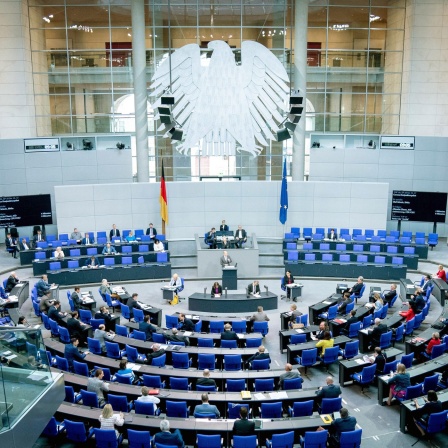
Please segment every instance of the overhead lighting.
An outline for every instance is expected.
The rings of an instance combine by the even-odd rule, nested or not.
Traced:
[[[382,19],[380,18],[382,17],[372,14],[370,14],[369,17],[370,22],[374,22]]]
[[[121,142],[117,142],[116,145],[117,149],[122,150],[125,148],[125,144]]]
[[[349,24],[335,24],[331,26],[330,25],[330,30],[337,31],[345,31],[349,29]]]
[[[92,142],[91,141],[87,139],[83,139],[82,141],[83,145],[83,150],[92,150],[93,148]]]

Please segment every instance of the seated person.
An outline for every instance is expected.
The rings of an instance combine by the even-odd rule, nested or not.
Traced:
[[[201,398],[202,404],[198,405],[196,405],[194,410],[194,414],[215,414],[216,418],[220,418],[220,413],[216,406],[214,405],[210,405],[209,402],[209,398],[207,393],[202,393]]]
[[[129,310],[131,318],[132,318],[134,317],[133,312],[133,308],[141,310],[143,309],[138,301],[138,294],[134,292],[129,300],[128,298],[127,305],[129,308]]]
[[[90,237],[91,236],[87,233],[85,233],[85,237],[82,239],[81,244],[86,245],[91,245],[95,243],[94,238]]]
[[[210,370],[208,369],[204,369],[203,373],[203,377],[198,379],[196,383],[196,385],[207,386],[212,386],[216,388],[216,383],[214,379],[210,378]]]
[[[321,321],[319,325],[319,329],[314,337],[311,338],[314,340],[321,340],[324,338],[325,334],[325,332],[330,332],[328,324],[324,321]]]
[[[321,403],[323,398],[337,398],[342,394],[341,389],[339,385],[335,385],[333,377],[329,376],[326,379],[326,386],[320,387],[319,388],[316,392],[317,402]]]
[[[14,258],[17,258],[17,252],[18,250],[17,241],[14,237],[13,239],[10,233],[9,232],[6,236],[5,241],[5,245],[7,249],[7,251],[13,254]]]
[[[192,321],[190,319],[186,318],[185,314],[181,313],[180,315],[179,313],[179,330],[184,331],[194,331],[194,325]]]
[[[139,327],[139,331],[141,331],[145,333],[146,337],[146,341],[151,341],[153,340],[152,335],[157,330],[150,322],[150,315],[145,315],[143,321],[138,323]]]
[[[135,235],[134,235],[132,230],[131,230],[128,235],[125,239],[128,243],[136,242],[136,239]]]
[[[292,303],[290,309],[290,317],[289,322],[288,324],[289,328],[293,328],[293,325],[297,323],[297,317],[303,316],[301,315],[304,314],[297,309],[297,305],[294,303]]]
[[[301,376],[298,370],[293,370],[293,366],[289,363],[285,364],[285,373],[281,374],[279,378],[278,387],[279,391],[280,390],[284,388],[284,380],[288,379],[292,379],[301,378]]]
[[[22,239],[19,243],[19,250],[22,251],[26,251],[31,249],[31,247],[29,243],[27,242],[26,238],[22,238]]]
[[[164,252],[165,250],[165,248],[163,242],[162,242],[157,239],[154,240],[154,244],[153,246],[154,252]]]
[[[64,352],[64,356],[68,363],[70,369],[73,369],[73,361],[75,360],[80,362],[84,362],[83,361],[85,357],[88,352],[82,353],[78,350],[79,340],[76,338],[71,338],[71,343],[66,345],[65,346]]]
[[[323,357],[325,353],[326,348],[330,348],[334,346],[334,340],[331,336],[331,333],[327,330],[324,335],[323,339],[317,342],[315,347],[319,348],[321,349],[320,356]]]
[[[397,367],[397,371],[387,382],[391,385],[390,388],[389,396],[387,401],[387,405],[390,406],[391,404],[392,398],[396,397],[400,398],[404,398],[406,394],[406,389],[411,385],[409,373],[406,372],[406,368],[404,364],[399,363]]]
[[[112,291],[108,283],[107,279],[102,279],[102,282],[99,289],[100,294],[104,297],[106,293],[110,295],[112,298],[116,299],[120,299],[120,296],[116,293],[112,292]]]
[[[379,346],[380,344],[380,339],[382,334],[387,332],[388,331],[388,327],[380,321],[382,320],[378,318],[376,318],[374,322],[374,326],[372,330],[368,331],[371,332],[371,344],[369,348],[372,349]]]
[[[117,252],[114,246],[113,246],[109,243],[107,243],[104,247],[102,251],[102,254],[105,255],[113,255],[117,253]]]
[[[335,443],[335,446],[339,446],[339,442],[340,438],[342,432],[354,431],[356,428],[357,421],[355,417],[351,416],[346,408],[341,408],[340,413],[340,418],[337,418],[331,422],[330,433],[332,438]]]
[[[387,360],[386,356],[385,355],[380,347],[375,347],[373,357],[369,357],[369,360],[371,363],[376,365],[376,374],[378,375],[383,373],[385,364],[386,364]]]
[[[146,353],[146,361],[142,361],[138,359],[135,361],[138,363],[145,363],[149,365],[151,365],[153,359],[161,356],[165,354],[165,350],[161,348],[160,344],[156,343],[155,342],[152,346],[152,352],[148,353]]]
[[[155,445],[160,444],[171,446],[175,446],[178,448],[184,448],[184,442],[180,430],[176,429],[172,434],[170,431],[170,424],[168,420],[165,419],[161,421],[160,426],[161,432],[154,434],[154,441]]]
[[[7,280],[5,288],[5,292],[10,293],[13,289],[19,282],[18,276],[17,276],[16,272],[11,272],[11,273]]]
[[[410,302],[410,306],[408,310],[399,312],[400,315],[406,319],[406,323],[407,322],[413,319],[417,313],[417,311],[415,306],[416,305]]]
[[[238,248],[242,248],[243,243],[247,242],[247,236],[246,231],[241,227],[243,226],[239,225],[234,237],[235,239],[235,247]]]
[[[432,335],[432,337],[428,343],[425,350],[425,353],[430,356],[432,352],[433,347],[441,344],[440,335],[438,332],[434,332]]]
[[[206,234],[205,239],[205,243],[210,246],[208,247],[211,249],[216,249],[217,247],[216,231],[214,227]]]
[[[38,241],[39,242],[44,242],[45,240],[44,236],[41,231],[42,230],[38,230],[36,234],[33,237],[33,245],[36,249]]]
[[[177,273],[174,273],[170,281],[170,286],[175,286],[176,288],[176,294],[178,293],[178,289],[182,286],[182,282],[180,277],[179,277]]]
[[[437,394],[433,389],[428,392],[427,398],[423,397],[425,402],[424,406],[420,407],[417,399],[414,399],[414,403],[416,408],[416,412],[413,412],[413,416],[414,422],[418,421],[426,426],[428,422],[429,418],[431,414],[438,413],[443,411],[443,407],[441,402],[438,398]],[[422,436],[427,436],[423,428],[416,424],[416,425]]]
[[[43,274],[41,278],[37,283],[36,285],[38,296],[39,297],[41,297],[45,294],[50,291],[51,287],[55,285],[54,284],[50,285],[48,282],[48,278],[46,274]]]
[[[382,297],[384,304],[386,304],[386,303],[390,305],[391,302],[397,294],[397,286],[394,282],[394,284],[391,284],[390,289],[389,291],[385,293]]]
[[[337,234],[334,229],[331,229],[327,236],[329,238],[327,239],[333,240],[337,240]]]
[[[53,253],[53,257],[56,259],[64,259],[65,255],[61,247],[57,247],[55,251]]]
[[[166,340],[174,342],[182,342],[186,345],[184,346],[189,346],[190,344],[189,338],[183,335],[179,334],[178,335],[178,330],[177,328],[173,328],[172,327],[171,334],[164,332],[164,336]]]
[[[339,306],[338,307],[338,313],[341,314],[346,314],[346,308],[348,304],[352,303],[353,299],[350,298],[350,293],[346,291],[343,294],[343,300]]]
[[[76,242],[81,242],[82,238],[82,236],[80,232],[79,232],[77,228],[74,228],[74,231],[71,233],[70,238],[71,239],[78,241]]]
[[[214,282],[214,283],[211,289],[211,296],[214,297],[220,297],[222,293],[222,289],[221,285],[217,282]]]
[[[60,302],[56,299],[51,306],[49,308],[47,314],[49,319],[51,319],[55,321],[60,325],[64,327],[68,326],[67,325],[63,319],[67,314],[68,313],[65,313],[60,310],[61,306]]]
[[[359,295],[363,286],[364,286],[363,280],[364,280],[362,276],[359,276],[357,280],[357,283],[354,284],[352,288],[348,288],[346,291],[350,293],[350,295]]]
[[[119,369],[117,372],[117,374],[128,377],[131,379],[131,382],[134,382],[136,379],[134,374],[131,368],[128,368],[126,359],[122,359],[119,363]]]
[[[70,318],[68,318],[66,325],[67,328],[71,337],[76,337],[79,341],[81,346],[86,343],[86,336],[84,333],[84,327],[87,325],[81,322],[80,323],[78,311],[74,311],[70,313]]]
[[[247,290],[248,294],[251,295],[258,295],[260,294],[260,290],[259,281],[254,281],[248,285]]]
[[[269,321],[270,319],[264,311],[262,306],[258,306],[257,308],[257,312],[253,314],[251,318],[249,319],[253,322],[260,322]]]
[[[433,275],[433,278],[438,278],[444,281],[445,282],[447,281],[446,272],[443,267],[443,265],[440,265],[439,264],[437,273]]]
[[[358,322],[358,318],[356,316],[356,312],[358,312],[354,309],[350,311],[349,316],[344,326],[344,330],[347,334],[349,332],[350,326],[351,324],[356,323]]]
[[[86,261],[85,266],[89,268],[95,268],[95,269],[99,267],[99,263],[97,258],[93,255]]]
[[[411,300],[407,303],[403,303],[403,305],[406,304],[412,306],[414,309],[416,314],[417,314],[422,311],[426,304],[426,302],[423,291],[420,287],[416,289],[416,294],[411,296]]]
[[[238,336],[236,332],[232,331],[232,328],[230,324],[228,323],[226,323],[224,327],[224,331],[222,332],[221,333],[221,340],[234,340],[238,341]]]
[[[108,341],[113,340],[114,334],[116,334],[112,331],[108,332],[107,333],[105,324],[100,324],[98,328],[94,330],[94,339],[98,340],[100,342],[101,350],[106,353],[106,348],[105,343],[106,339]]]
[[[150,390],[148,387],[144,386],[141,389],[141,396],[137,398],[137,401],[142,402],[146,402],[153,403],[154,408],[154,412],[157,408],[157,404],[161,403],[160,402],[160,399],[153,395],[148,394]]]
[[[111,332],[115,330],[115,321],[111,314],[106,306],[101,306],[99,312],[98,310],[95,314],[95,319],[104,319],[105,323],[106,331],[107,331]]]
[[[104,370],[98,367],[95,371],[94,376],[88,379],[87,386],[87,391],[96,393],[99,405],[101,406],[105,403],[104,392],[109,392],[109,384],[103,380],[104,376]]]
[[[270,357],[269,353],[267,353],[265,348],[262,344],[260,347],[259,345],[258,351],[246,361],[246,365],[251,365],[252,361],[257,360],[269,359],[270,362]]]
[[[373,301],[373,303],[367,302],[369,303],[366,303],[365,307],[370,309],[370,312],[373,313],[382,309],[383,307],[383,300],[378,292],[375,292],[373,296],[374,303]]]
[[[255,435],[255,422],[252,420],[248,420],[248,411],[246,407],[240,407],[240,419],[235,420],[232,431],[233,435],[240,436],[244,436]]]

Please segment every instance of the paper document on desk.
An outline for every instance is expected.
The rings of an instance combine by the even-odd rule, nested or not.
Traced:
[[[301,329],[296,329],[295,331],[300,334],[305,332]]]
[[[324,301],[321,303],[330,305],[334,302],[329,301]]]
[[[244,334],[238,333],[237,332],[237,336],[239,339],[244,338]]]
[[[52,286],[51,285],[50,289],[56,289],[59,287],[56,285]]]
[[[138,371],[139,369],[140,371],[141,365],[133,363],[127,363],[127,368]]]
[[[362,359],[355,359],[355,362],[360,365],[363,364],[365,364],[365,361]]]
[[[184,331],[183,334],[185,336],[191,336],[192,332],[190,331]]]
[[[272,399],[287,399],[288,397],[287,393],[286,391],[282,391],[280,392],[273,392],[269,393],[269,397]]]
[[[16,285],[17,287],[21,287],[25,284],[23,283],[17,283]]]
[[[263,393],[255,393],[254,395],[253,393],[253,398],[254,396],[255,400],[259,400],[260,401],[265,399],[265,397]]]
[[[3,357],[9,361],[12,360],[12,359],[17,357],[17,355],[13,354],[6,356]]]
[[[18,299],[19,298],[15,295],[12,295],[8,296],[8,299],[11,301],[17,301]]]

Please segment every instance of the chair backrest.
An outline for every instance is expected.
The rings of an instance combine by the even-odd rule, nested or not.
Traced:
[[[272,378],[269,378],[265,379],[255,379],[255,392],[273,391],[274,387],[274,379]]]
[[[268,328],[268,322],[259,322],[255,321],[253,324],[253,331],[256,333],[261,333],[264,337],[267,333],[268,334],[269,329]]]
[[[445,343],[441,343],[441,344],[434,346],[433,347],[431,353],[431,360],[440,356],[444,353],[446,349],[446,345]]]
[[[404,261],[403,257],[392,257],[392,264],[395,265],[403,265],[403,259]]]
[[[365,329],[371,326],[372,322],[372,315],[368,314],[370,315],[364,317],[362,322],[362,326],[364,330]]]
[[[128,406],[127,397],[125,396],[121,396],[108,393],[108,401],[109,403],[112,407],[114,411],[121,412],[128,412]]]
[[[149,245],[139,245],[138,247],[138,251],[141,252],[149,252]]]
[[[84,376],[89,377],[90,375],[89,369],[87,363],[81,362],[79,362],[75,360],[73,360],[73,365],[74,373]]]
[[[415,317],[410,320],[406,322],[406,324],[405,335],[408,335],[412,333],[414,329]]]
[[[294,401],[292,410],[294,418],[295,417],[301,417],[310,416],[313,414],[314,400],[311,400],[307,401],[299,402],[295,402]]]
[[[80,249],[70,249],[69,251],[69,255],[73,257],[78,256],[82,255],[81,254],[81,253]]]
[[[111,342],[105,341],[107,356],[108,357],[116,359],[121,359],[121,356],[119,347],[118,343]]]
[[[358,335],[358,333],[361,328],[361,322],[358,322],[350,324],[348,337],[350,338],[357,337]]]
[[[385,264],[385,256],[375,256],[374,259],[374,263],[377,264]]]
[[[418,245],[425,245],[425,240],[424,236],[423,238],[416,237],[415,239],[415,243]]]
[[[152,361],[151,365],[157,367],[164,367],[166,362],[166,354],[164,354],[162,355],[152,359]]]
[[[322,399],[321,410],[321,414],[330,414],[334,412],[339,412],[342,406],[342,400],[339,396],[338,398],[324,398]]]
[[[241,356],[242,355],[224,355],[224,370],[228,371],[232,371],[241,370],[242,361]]]
[[[350,262],[350,255],[346,254],[340,254],[339,259],[340,262]]]
[[[347,244],[341,243],[337,243],[336,246],[336,250],[339,251],[346,251],[347,246],[345,245]]]
[[[88,350],[92,353],[94,354],[101,355],[102,354],[102,350],[101,348],[100,341],[89,337],[87,339],[88,346]]]
[[[174,368],[184,369],[188,369],[190,367],[190,363],[188,355],[188,353],[177,353],[173,352],[172,355],[172,363]]]
[[[121,262],[121,264],[132,264],[132,257],[122,257]]]
[[[210,333],[220,333],[224,331],[224,321],[210,321]]]
[[[194,331],[200,333],[202,330],[202,320],[200,320],[194,324]]]
[[[115,265],[115,260],[114,258],[106,257],[104,259],[104,265]]]
[[[344,358],[352,358],[358,355],[359,347],[359,340],[355,340],[355,341],[348,342],[345,346],[344,354]]]
[[[70,335],[68,330],[64,327],[58,326],[58,330],[60,339],[63,343],[69,344],[71,341]]]
[[[380,348],[386,348],[390,346],[391,344],[392,335],[392,331],[389,331],[382,334],[381,333],[380,340]]]
[[[412,367],[412,363],[414,358],[414,354],[412,351],[412,353],[405,355],[402,356],[400,362],[400,363],[404,364],[406,368],[408,368]]]
[[[337,314],[338,309],[338,305],[336,304],[337,305],[330,306],[328,310],[328,318],[326,319],[330,320],[335,318]]]
[[[287,253],[287,260],[290,261],[298,261],[299,255],[297,250],[288,250]]]
[[[304,243],[303,246],[303,250],[313,250],[313,244],[311,243]]]
[[[386,252],[389,253],[396,254],[398,251],[398,247],[396,246],[392,246],[388,245],[386,248]],[[405,248],[406,250],[406,247]]]
[[[327,445],[328,433],[327,429],[322,431],[316,431],[308,432],[310,431],[305,432],[304,441],[304,445],[302,445],[306,448],[325,448]]]
[[[82,403],[84,406],[88,406],[96,408],[99,408],[97,395],[95,392],[91,392],[81,389],[80,391],[82,399]]]
[[[128,246],[126,245],[121,247],[121,252],[124,253],[132,253],[132,246]]]
[[[226,384],[227,392],[241,392],[241,391],[246,389],[246,384],[245,379],[228,379],[227,381],[226,379]]]
[[[237,341],[235,340],[221,340],[221,347],[224,348],[237,348]]]
[[[297,248],[297,243],[293,243],[289,242],[286,245],[286,249],[289,250],[296,250]]]
[[[175,402],[167,400],[166,403],[166,413],[167,417],[171,417],[188,418],[187,403],[188,402],[184,401]]]
[[[333,260],[333,254],[322,254],[322,261],[325,262],[332,262]]]
[[[166,322],[166,326],[168,329],[177,328],[179,323],[179,320],[177,316],[174,316],[166,314],[165,316]]]
[[[114,448],[118,447],[118,440],[114,429],[102,429],[94,428],[94,431],[96,443],[96,448]]]
[[[305,261],[315,261],[316,255],[313,253],[306,253],[305,256]]]
[[[79,312],[80,319],[83,323],[88,324],[90,324],[92,318],[92,314],[90,310],[88,310],[80,309]]]
[[[158,252],[156,256],[156,261],[159,263],[167,263],[168,261],[168,254],[165,252]]]
[[[117,326],[116,324],[115,329],[116,334],[121,336],[128,337],[128,331],[126,326],[118,325]]]
[[[198,338],[198,347],[213,347],[214,345],[214,340],[211,338]]]
[[[196,390],[199,391],[209,391],[213,392],[217,390],[216,389],[215,386],[211,385],[196,385]]]
[[[93,330],[98,329],[99,327],[99,325],[105,324],[105,320],[103,319],[91,319],[90,321],[90,325],[91,325]]]
[[[258,348],[262,343],[262,338],[246,338],[246,347],[249,348]]]
[[[143,310],[137,309],[138,308],[133,308],[133,313],[135,322],[143,322],[144,318],[144,314]]]
[[[359,448],[361,445],[362,429],[356,429],[358,430],[350,431],[346,431],[341,433],[340,440],[340,445],[338,445],[342,448]]]
[[[261,418],[281,418],[282,414],[282,402],[276,402],[272,403],[261,403]]]
[[[374,244],[370,245],[370,252],[378,252],[382,251],[380,249],[380,245],[372,245]]]
[[[244,320],[239,320],[235,321],[231,321],[232,330],[236,332],[237,333],[246,333],[247,328],[246,327],[246,321]]]
[[[233,439],[233,448],[255,448],[258,446],[257,437],[256,435],[253,435],[249,436],[234,436]]]
[[[307,335],[305,334],[292,334],[290,337],[290,344],[294,345],[306,342],[306,339]]]
[[[151,439],[149,431],[140,431],[129,429],[127,430],[128,442],[128,448],[150,448],[151,444]],[[147,405],[154,405],[151,403],[142,403],[137,401],[136,399],[135,404],[139,403]],[[154,413],[150,414],[146,413],[145,415],[154,415]],[[149,409],[149,406],[146,407]]]
[[[353,301],[347,305],[346,308],[345,314],[349,314],[354,308],[355,304],[355,301]]]
[[[390,373],[391,372],[395,372],[397,368],[398,362],[398,360],[394,360],[396,361],[386,362],[383,369],[383,373],[386,374]]]
[[[66,434],[67,439],[79,443],[86,442],[87,440],[86,428],[83,422],[76,422],[66,419],[64,419]]]
[[[319,245],[319,249],[323,251],[325,250],[326,251],[330,250],[330,244],[328,243],[320,243]]]
[[[423,384],[423,392],[425,395],[429,392],[428,391],[432,390],[436,391],[439,379],[439,375],[440,374],[436,373],[433,375],[425,377]]]
[[[423,394],[422,385],[421,383],[416,385],[407,387],[406,391],[405,400],[411,399],[419,397]]]
[[[270,368],[270,359],[264,359],[260,360],[254,359],[251,364],[251,369],[254,370],[269,370]]]
[[[212,370],[216,369],[215,368],[215,362],[216,364],[215,355],[213,354],[207,354],[199,353],[198,356],[198,369],[201,370],[207,369]],[[234,369],[237,370],[241,370],[239,369]],[[224,356],[228,356],[230,355],[226,355]],[[212,339],[209,340],[213,341]]]
[[[144,385],[151,388],[157,388],[159,389],[163,387],[163,384],[161,380],[161,376],[157,375],[153,375],[143,374],[142,376]]]
[[[357,262],[360,263],[367,263],[368,259],[367,255],[357,255]]]
[[[445,429],[448,411],[445,410],[438,413],[434,413],[430,415],[428,420],[426,432],[430,434],[442,431],[446,430]]]
[[[286,390],[294,390],[301,389],[302,387],[303,379],[300,377],[297,378],[287,379],[284,380],[283,385],[283,389]]]
[[[402,244],[410,244],[411,242],[411,238],[409,237],[403,236],[399,238],[399,242]]]
[[[130,310],[129,306],[122,304],[121,307],[122,317],[126,318],[127,319],[131,319]]]
[[[316,363],[317,355],[317,348],[312,348],[314,349],[303,350],[302,352],[301,363],[303,366],[308,365],[312,365]]]
[[[61,268],[61,262],[50,262],[49,267],[50,270],[60,270]]]

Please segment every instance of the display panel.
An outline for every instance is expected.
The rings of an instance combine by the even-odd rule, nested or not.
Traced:
[[[0,197],[0,227],[18,227],[40,225],[52,224],[51,196],[48,194],[44,194],[40,195],[14,196]]]
[[[393,190],[392,203],[391,220],[416,221],[430,222],[434,223],[439,222],[445,222],[446,217],[447,193],[431,192],[401,191]]]

